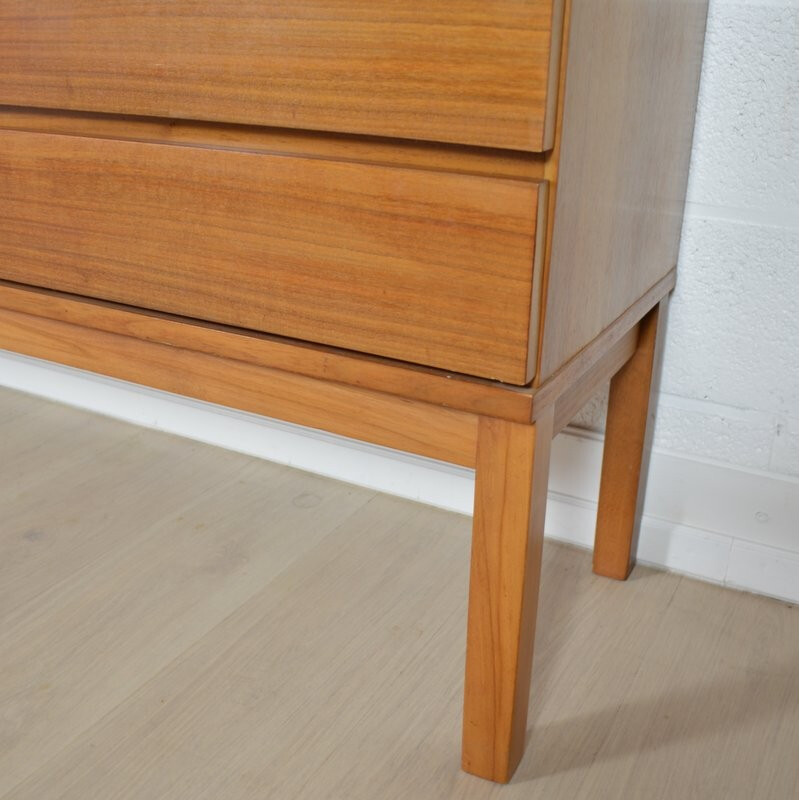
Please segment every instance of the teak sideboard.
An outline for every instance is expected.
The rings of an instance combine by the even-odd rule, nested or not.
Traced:
[[[477,469],[466,656],[462,765],[468,772],[497,781],[509,781],[524,750],[551,441],[602,382],[612,379],[594,555],[596,573],[625,580],[632,565],[668,296],[674,283],[706,19],[706,0],[278,0],[117,0],[3,0],[0,28],[0,345],[5,349]]]

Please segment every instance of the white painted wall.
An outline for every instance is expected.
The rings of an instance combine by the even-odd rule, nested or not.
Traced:
[[[798,589],[797,447],[797,379],[798,256],[797,249],[797,8],[794,0],[712,0],[678,284],[672,308],[656,433],[639,555],[641,561],[797,602]],[[470,471],[17,356],[0,353],[0,383],[117,417],[466,513],[471,512],[473,477]],[[547,535],[584,546],[592,545],[605,401],[601,392],[575,421],[589,430],[574,429],[556,438],[546,525]]]

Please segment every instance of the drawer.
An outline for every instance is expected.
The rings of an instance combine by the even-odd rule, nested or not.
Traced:
[[[387,3],[363,0],[294,0],[290,2],[183,0],[55,0],[32,4],[30,0],[5,0],[0,31],[0,104],[166,117],[378,135],[536,151],[550,149],[563,0],[407,0]]]
[[[0,278],[354,350],[519,384],[530,381],[530,337],[536,335],[539,291],[537,230],[543,223],[545,182],[287,155],[15,131],[0,131]]]

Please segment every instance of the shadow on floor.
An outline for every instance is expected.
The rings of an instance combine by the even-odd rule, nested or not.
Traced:
[[[798,666],[793,661],[767,672],[761,671],[678,689],[649,698],[620,704],[600,711],[571,718],[531,731],[528,744],[533,756],[532,762],[522,764],[513,781],[519,783],[588,766],[597,761],[609,761],[622,756],[651,752],[675,743],[699,739],[723,731],[730,732],[764,718],[776,718],[783,712],[796,713],[797,700],[792,691],[763,691],[764,684],[797,687]],[[598,740],[597,731],[609,732]]]

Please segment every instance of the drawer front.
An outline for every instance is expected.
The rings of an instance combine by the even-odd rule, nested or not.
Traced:
[[[549,149],[557,53],[550,43],[559,39],[561,0],[407,0],[389,3],[366,0],[295,0],[291,2],[184,0],[48,0],[8,0],[2,4],[0,40],[0,104],[156,116],[401,137],[535,151]]]
[[[0,130],[0,278],[374,354],[520,384],[532,378],[527,367],[533,298],[539,288],[533,274],[537,219],[545,183],[295,156]]]

